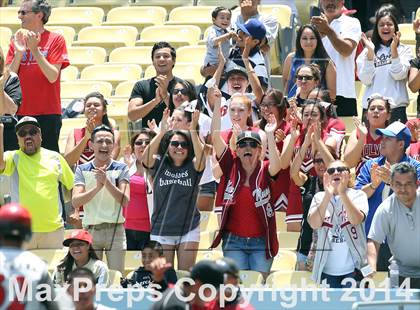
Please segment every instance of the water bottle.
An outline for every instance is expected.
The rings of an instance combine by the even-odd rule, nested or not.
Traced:
[[[397,264],[396,260],[392,260],[390,266],[389,265],[390,283],[390,287],[393,288],[398,288],[399,286],[399,268]]]

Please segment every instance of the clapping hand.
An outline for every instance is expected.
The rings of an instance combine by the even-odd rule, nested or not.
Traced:
[[[25,32],[25,30],[21,29],[17,31],[13,37],[12,41],[15,49],[18,52],[20,52],[24,53],[26,51],[27,47]]]
[[[320,16],[313,16],[311,19],[311,23],[316,26],[316,27],[320,33],[320,34],[324,36],[327,35],[330,29],[329,23],[327,18],[325,14],[323,13],[322,12]]]
[[[359,139],[363,139],[367,136],[368,132],[368,130],[364,122],[361,122],[357,117],[353,116],[353,123],[359,134]]]
[[[104,166],[93,169],[94,175],[95,173],[95,177],[97,184],[97,186],[96,187],[100,189],[101,188],[105,185],[107,181],[106,170],[106,165],[104,165]]]
[[[381,181],[387,184],[390,184],[391,170],[389,162],[386,162],[385,165],[381,166],[378,166],[376,170],[379,178]]]
[[[391,44],[391,51],[395,51],[396,54],[397,52],[397,48],[399,44],[400,40],[401,34],[398,30],[397,32],[393,34],[393,36]]]
[[[277,126],[277,122],[275,116],[272,114],[271,114],[268,116],[267,123],[265,126],[265,129],[266,133],[273,134],[276,130]]]
[[[38,47],[38,45],[41,39],[41,37],[40,33],[37,32],[37,33],[30,31],[29,30],[26,40],[27,46],[33,53]]]
[[[166,108],[163,113],[163,115],[160,125],[161,123],[161,132],[166,133],[169,129],[169,108]]]

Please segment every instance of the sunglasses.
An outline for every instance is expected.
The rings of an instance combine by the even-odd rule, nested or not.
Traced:
[[[28,14],[29,13],[38,13],[34,11],[30,11],[20,10],[16,13],[18,13],[18,15],[20,15],[24,16]]]
[[[187,149],[188,145],[188,143],[184,141],[181,142],[177,141],[172,141],[171,140],[170,145],[176,148],[180,147],[179,146],[184,149]]]
[[[259,144],[255,141],[241,141],[237,143],[237,146],[240,148],[244,148],[248,146],[252,148],[257,148]]]
[[[326,171],[329,175],[333,175],[336,172],[341,173],[345,171],[350,172],[349,168],[343,166],[341,167],[332,167],[327,169]]]
[[[17,132],[17,135],[22,138],[29,134],[30,136],[34,136],[38,134],[39,132],[39,130],[35,128],[30,128],[32,129],[26,130],[22,129]]]
[[[139,146],[145,145],[149,145],[150,144],[150,140],[138,140],[134,142],[134,145]]]
[[[297,80],[302,81],[302,80],[309,81],[314,80],[314,76],[302,75],[297,75]]]
[[[188,93],[187,89],[181,88],[183,89],[179,88],[174,88],[172,92],[173,95],[178,95],[176,94],[181,93],[183,95],[187,95]]]
[[[323,159],[321,158],[317,158],[319,159],[313,159],[313,163],[316,164],[320,164],[324,163]]]

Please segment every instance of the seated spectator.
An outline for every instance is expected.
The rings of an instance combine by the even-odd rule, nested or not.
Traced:
[[[128,117],[132,122],[141,119],[141,127],[146,129],[148,122],[154,119],[157,124],[161,121],[164,109],[170,104],[170,94],[177,83],[183,80],[173,75],[173,67],[175,66],[176,56],[175,48],[166,42],[158,42],[153,46],[151,54],[153,65],[156,71],[156,76],[150,79],[138,81],[134,86],[129,100],[128,111]]]
[[[5,125],[3,138],[4,144],[4,151],[15,150],[19,148],[14,128],[17,122],[16,118],[14,116],[18,109],[22,99],[22,92],[18,76],[14,72],[10,72],[5,66],[4,61],[4,55],[0,47],[0,114],[1,122]]]
[[[395,16],[389,11],[385,10],[378,13],[371,40],[362,33],[362,38],[365,48],[361,54],[357,57],[357,74],[362,83],[367,86],[363,98],[362,105],[365,113],[367,109],[367,100],[372,94],[377,93],[390,98],[391,110],[391,116],[390,123],[399,120],[404,123],[407,121],[406,107],[409,103],[407,88],[407,80],[410,67],[409,61],[413,58],[411,48],[400,43],[401,34]]]
[[[291,106],[294,105],[298,107],[303,107],[310,94],[314,89],[318,87],[321,77],[320,73],[319,66],[315,64],[311,64],[307,65],[304,64],[296,69],[296,73],[294,78],[296,87],[293,97],[289,97],[289,102]]]
[[[154,204],[152,216],[151,239],[162,244],[164,255],[168,262],[173,265],[175,252],[177,252],[178,264],[178,269],[187,270],[194,264],[196,257],[200,236],[200,230],[199,226],[200,214],[196,207],[198,191],[198,185],[205,167],[205,157],[203,145],[198,136],[197,127],[199,115],[198,111],[194,112],[189,132],[177,130],[168,132],[169,109],[166,109],[161,124],[161,130],[144,151],[142,160],[143,164],[153,179],[153,200]],[[160,155],[155,158],[155,154]]]
[[[351,282],[342,283],[343,279],[350,278],[357,280],[355,274],[356,269],[359,270],[367,264],[366,247],[366,238],[363,225],[368,209],[368,203],[366,194],[360,190],[355,190],[351,188],[350,176],[350,170],[344,162],[338,160],[330,163],[323,177],[323,181],[324,191],[316,193],[312,200],[308,215],[308,222],[312,228],[317,230],[318,236],[315,259],[313,267],[313,280],[320,284],[324,279],[331,288],[336,288],[351,287]]]
[[[296,97],[297,83],[299,80],[295,81],[296,74],[296,70],[304,64],[308,65],[314,63],[318,65],[320,70],[320,79],[318,79],[321,87],[329,90],[332,101],[333,103],[335,100],[336,88],[336,71],[335,66],[325,49],[322,42],[321,36],[316,27],[311,24],[307,24],[300,27],[297,33],[295,52],[289,53],[284,61],[283,70],[284,92],[288,98]]]
[[[142,129],[131,138],[130,152],[124,162],[129,166],[130,184],[130,200],[127,207],[123,209],[123,213],[125,220],[124,227],[127,240],[127,250],[142,250],[145,244],[150,241],[150,218],[153,206],[152,197],[152,186],[145,170],[141,162],[144,151],[156,134],[148,128]]]
[[[77,268],[81,268],[81,267],[89,269],[94,274],[95,283],[104,286],[108,286],[109,282],[108,266],[98,258],[92,246],[93,239],[89,232],[82,230],[74,230],[68,238],[63,241],[64,246],[69,247],[69,251],[67,254],[59,264],[52,277],[55,284],[62,286],[68,282],[70,273]]]
[[[231,45],[230,43],[230,39],[237,37],[236,33],[230,29],[231,25],[231,10],[222,6],[217,6],[212,12],[212,19],[213,25],[210,30],[207,38],[206,49],[207,47],[206,55],[204,61],[204,65],[202,69],[203,73],[207,73],[207,76],[213,76],[217,68],[218,62],[218,45],[221,45],[222,52],[224,57],[227,58],[228,57]]]
[[[63,205],[60,190],[61,184],[69,190],[73,187],[74,176],[72,170],[64,159],[59,153],[45,149],[41,147],[42,135],[39,123],[34,117],[22,117],[15,126],[15,130],[20,148],[20,150],[3,152],[3,135],[4,125],[0,122],[0,175],[11,176],[11,198],[13,202],[18,202],[26,207],[32,215],[32,224],[33,236],[27,247],[29,249],[51,249],[61,248],[64,235],[64,231],[62,215]]]
[[[114,137],[113,130],[105,125],[101,125],[93,130],[91,140],[91,146],[94,151],[95,157],[93,161],[77,166],[76,170],[72,201],[72,204],[75,209],[84,204],[84,216],[82,222],[84,228],[89,231],[93,238],[93,246],[99,258],[102,259],[104,250],[107,257],[108,267],[113,270],[124,271],[124,261],[126,246],[126,237],[123,224],[125,220],[123,216],[122,209],[128,205],[130,194],[129,180],[130,180],[127,165],[113,160],[111,156],[114,148]]]
[[[150,241],[146,243],[141,252],[142,266],[135,270],[131,278],[125,278],[121,280],[121,287],[126,288],[132,286],[138,285],[144,288],[148,288],[151,283],[156,283],[153,272],[154,270],[151,264],[158,258],[163,256],[163,249],[159,242],[154,241]],[[177,277],[174,269],[171,267],[164,272],[164,280],[166,288],[168,284],[175,284],[177,281]]]
[[[394,194],[383,201],[376,211],[372,221],[372,225],[368,235],[368,241],[367,245],[369,265],[376,271],[377,260],[380,244],[386,240],[389,245],[393,258],[397,263],[399,271],[399,285],[408,277],[410,280],[410,288],[420,289],[420,258],[419,254],[420,250],[420,212],[418,212],[420,205],[420,194],[417,190],[418,186],[418,173],[416,168],[407,162],[402,162],[393,166],[391,172],[391,184]]]
[[[420,19],[416,19],[418,20],[413,21],[413,29],[416,34],[416,54],[414,59],[410,60],[410,65],[411,65],[409,73],[408,82],[408,86],[413,93],[419,92],[417,99],[417,118],[420,118]]]
[[[302,161],[302,156],[295,156],[291,165],[290,174],[295,184],[302,189],[302,205],[303,211],[302,226],[297,247],[297,263],[296,270],[309,270],[307,258],[311,247],[313,230],[308,223],[307,218],[312,199],[315,194],[324,190],[323,181],[323,177],[327,166],[337,158],[334,151],[327,147],[325,145],[319,135],[320,131],[317,124],[313,123],[308,130],[304,142],[301,147],[302,152],[305,154],[307,150],[311,145],[316,147],[313,157],[313,163],[316,174],[315,176],[305,174],[301,171]]]
[[[344,154],[344,161],[351,167],[356,167],[356,175],[358,175],[361,168],[367,160],[380,156],[380,146],[383,135],[377,134],[376,130],[385,128],[388,124],[391,116],[391,110],[390,103],[388,99],[378,94],[374,94],[368,99],[368,103],[366,117],[366,125],[356,118],[353,119],[355,128],[352,132],[349,138]]]
[[[84,99],[84,115],[87,119],[85,128],[76,128],[71,131],[68,136],[65,150],[64,157],[70,166],[78,165],[92,161],[94,158],[94,153],[90,146],[91,135],[94,128],[101,125],[105,125],[113,129],[115,139],[114,148],[112,151],[112,158],[117,160],[120,150],[120,134],[118,130],[113,128],[108,118],[107,111],[107,101],[101,93],[97,92],[91,92]]]
[[[276,232],[274,202],[270,194],[273,181],[285,162],[280,159],[277,150],[274,135],[277,125],[273,116],[265,128],[268,139],[269,161],[262,161],[263,155],[261,138],[257,132],[249,131],[244,131],[239,134],[235,142],[235,151],[224,141],[219,133],[220,129],[220,110],[221,92],[216,88],[212,88],[209,93],[209,100],[213,101],[214,111],[212,130],[213,145],[221,169],[226,177],[227,181],[223,186],[224,191],[222,207],[222,213],[220,229],[211,247],[215,249],[223,238],[223,250],[224,256],[236,260],[240,269],[245,270],[255,270],[261,272],[265,278],[270,271],[272,262],[278,250],[278,242]]]

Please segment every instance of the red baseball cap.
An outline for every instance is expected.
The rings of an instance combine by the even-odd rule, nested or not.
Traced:
[[[84,230],[74,230],[69,237],[63,241],[63,245],[67,247],[68,247],[73,240],[79,240],[87,242],[90,246],[91,245],[93,241],[93,237],[92,236],[88,231]]]

